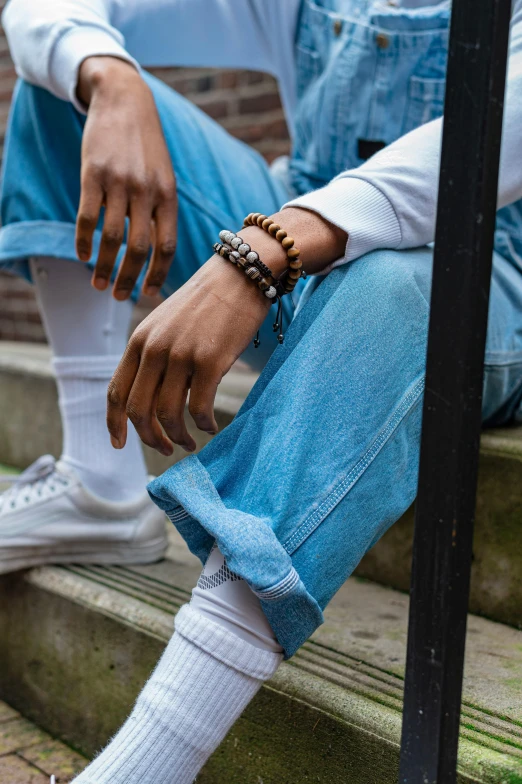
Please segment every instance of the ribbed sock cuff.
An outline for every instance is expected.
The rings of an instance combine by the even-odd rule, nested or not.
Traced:
[[[62,379],[78,379],[103,380],[111,378],[119,363],[121,356],[117,355],[107,355],[105,356],[92,356],[54,357],[52,361],[53,370],[57,378]]]
[[[176,631],[187,640],[219,661],[241,673],[256,679],[264,681],[272,677],[278,668],[283,658],[282,654],[276,653],[259,648],[240,638],[218,624],[209,620],[195,611],[188,605],[184,605],[177,614],[175,621]]]

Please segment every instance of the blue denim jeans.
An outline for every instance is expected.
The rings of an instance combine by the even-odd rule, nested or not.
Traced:
[[[149,491],[184,536],[191,550],[204,561],[216,539],[231,568],[246,580],[257,594],[287,656],[291,656],[321,622],[323,609],[366,552],[413,501],[416,488],[432,255],[429,247],[400,252],[378,251],[336,270],[322,280],[314,277],[286,304],[288,320],[296,312],[283,344],[270,354],[275,342],[268,319],[261,352],[252,349],[249,360],[267,366],[234,422],[198,455],[188,457],[153,482]],[[20,82],[15,97],[5,149],[1,204],[0,263],[28,276],[27,258],[36,254],[74,259],[74,224],[79,195],[80,146],[84,119],[69,106],[39,89]],[[189,103],[150,77],[178,180],[180,241],[164,294],[180,286],[207,257],[221,227],[237,228],[248,211],[276,212],[288,194],[258,154],[231,137]],[[495,254],[487,347],[483,417],[488,424],[500,424],[522,415],[522,270],[512,258]]]
[[[421,248],[412,251],[377,251],[327,276],[296,316],[282,346],[276,350],[234,422],[198,455],[187,458],[150,484],[151,496],[167,513],[196,555],[204,561],[215,539],[232,570],[241,575],[255,591],[286,655],[290,657],[322,621],[322,611],[368,550],[407,509],[416,494],[432,257],[431,249]],[[522,274],[511,262],[495,254],[484,389],[484,419],[497,424],[509,421],[519,412],[522,395]]]

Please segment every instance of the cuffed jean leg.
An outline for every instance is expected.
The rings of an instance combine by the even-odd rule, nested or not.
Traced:
[[[413,252],[378,252],[329,274],[291,325],[283,346],[275,352],[249,398],[233,423],[198,455],[184,460],[150,485],[152,496],[167,512],[197,556],[204,560],[215,538],[231,569],[245,579],[261,599],[264,611],[288,657],[292,654],[321,622],[323,609],[369,547],[409,507],[415,495],[428,316],[428,295],[432,254],[427,248]]]
[[[150,484],[150,493],[179,529],[192,551],[204,561],[215,539],[231,570],[245,579],[260,598],[265,613],[287,657],[292,655],[322,621],[322,611],[367,551],[414,501],[417,484],[432,258],[430,248],[407,251],[377,251],[335,270],[322,282],[295,319],[283,345],[274,354],[234,422],[197,456],[187,458]],[[495,253],[486,358],[484,418],[513,416],[522,397],[522,274]]]

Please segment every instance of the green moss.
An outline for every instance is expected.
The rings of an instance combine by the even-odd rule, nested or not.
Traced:
[[[522,743],[517,743],[503,735],[494,734],[474,725],[473,723],[461,722],[461,728],[464,728],[474,732],[481,736],[488,739],[517,749],[522,750]],[[478,738],[473,738],[473,741],[479,743]],[[486,742],[484,745],[488,745]]]
[[[514,774],[508,774],[508,778],[506,779],[505,780],[506,784],[522,784],[522,776],[516,773],[512,773]]]
[[[516,719],[511,716],[508,716],[500,712],[489,709],[482,705],[480,705],[469,700],[464,703],[463,715],[467,715],[465,712],[465,708],[469,708],[473,709],[493,718],[497,718],[503,721],[508,722],[519,727],[522,727],[522,722]]]
[[[0,475],[3,474],[14,474],[16,475],[20,473],[19,469],[14,468],[0,464]]]

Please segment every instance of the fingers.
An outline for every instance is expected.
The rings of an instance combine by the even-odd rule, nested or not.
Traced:
[[[155,212],[154,241],[154,248],[152,257],[143,287],[143,292],[151,297],[158,294],[168,274],[169,269],[175,255],[177,235],[177,210],[175,187],[170,194],[166,194]]]
[[[127,403],[140,363],[140,352],[133,346],[132,340],[125,352],[109,385],[107,395],[107,426],[110,434],[112,446],[118,449],[125,447],[127,433]]]
[[[163,433],[156,416],[157,402],[161,392],[162,375],[159,364],[147,361],[146,356],[143,356],[133,385],[128,397],[126,408],[126,414],[134,426],[141,440],[146,444],[166,456],[170,456],[173,451],[172,443]]]
[[[190,392],[189,411],[198,429],[213,435],[217,433],[218,427],[214,414],[214,405],[215,397],[219,383],[217,376],[207,371],[200,370],[195,372],[192,378]]]
[[[130,209],[130,225],[126,252],[114,285],[113,295],[118,300],[125,300],[130,296],[142,269],[147,260],[150,248],[150,242],[151,232],[150,225],[152,209],[149,201],[143,193],[132,198]]]
[[[190,382],[190,378],[187,372],[183,370],[183,365],[176,361],[171,360],[162,383],[156,406],[156,416],[171,441],[181,446],[187,451],[192,452],[196,447],[196,443],[187,430],[184,419],[184,413]]]
[[[127,210],[127,197],[125,189],[113,189],[107,194],[103,228],[97,260],[93,274],[93,286],[100,291],[107,289],[110,284],[111,277],[118,254],[124,237],[125,221]]]
[[[150,296],[159,292],[166,278],[175,253],[177,228],[177,202],[175,180],[170,178],[166,183],[152,187],[144,180],[130,183],[113,175],[108,184],[102,185],[108,177],[88,169],[83,176],[80,204],[77,218],[76,245],[78,257],[83,261],[88,261],[92,254],[93,236],[97,226],[101,208],[105,201],[105,216],[99,252],[93,276],[93,285],[100,290],[107,290],[124,235],[125,217],[129,216],[129,229],[126,252],[114,285],[114,297],[119,300],[128,299],[149,256],[151,240],[151,221],[154,222],[155,243],[152,258],[143,289]]]
[[[92,254],[92,238],[97,225],[103,200],[103,191],[101,186],[94,178],[88,177],[82,183],[81,194],[76,225],[76,250],[78,257],[81,261],[87,262],[90,258]]]

